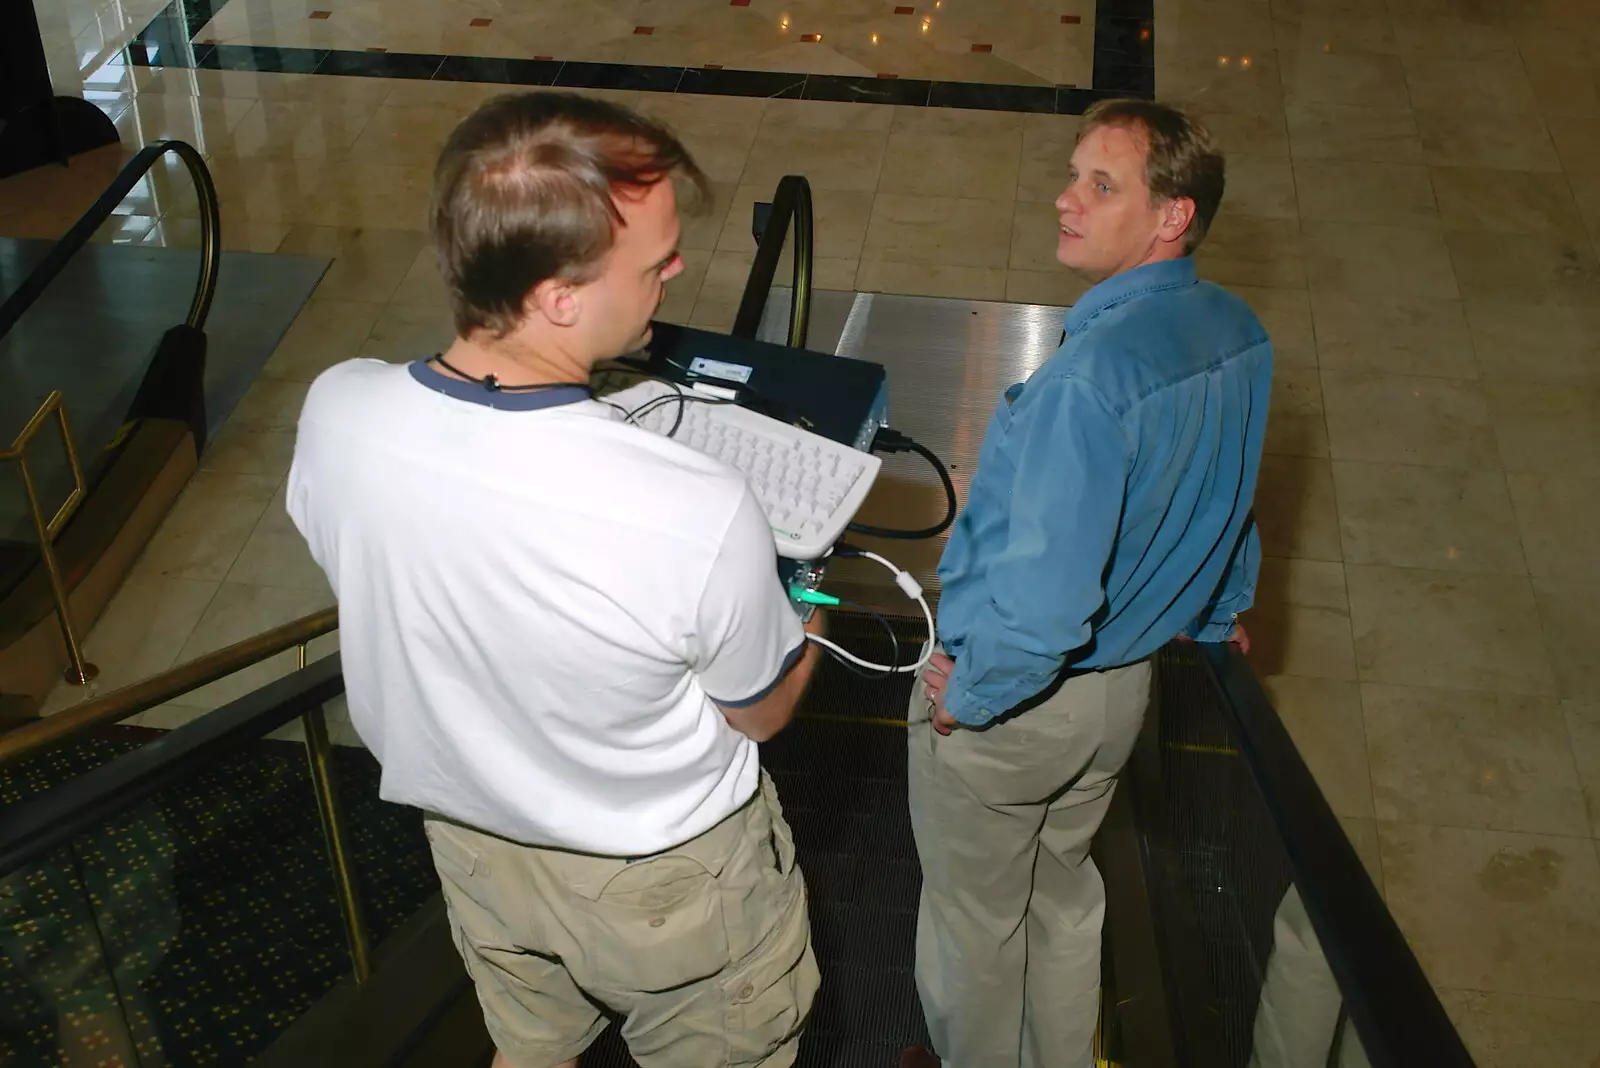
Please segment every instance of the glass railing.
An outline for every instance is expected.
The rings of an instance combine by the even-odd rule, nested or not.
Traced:
[[[0,816],[0,1062],[9,1066],[239,1064],[258,1056],[338,986],[366,982],[386,941],[438,893],[419,812],[379,800],[377,763],[365,749],[329,742],[326,710],[342,701],[343,681],[336,654],[38,794],[7,804]]]
[[[1156,698],[1123,782],[1118,808],[1099,847],[1112,900],[1108,921],[1107,1060],[1133,1068],[1163,1068],[1180,1064],[1206,1068],[1471,1068],[1471,1060],[1366,870],[1243,657],[1225,647],[1177,644],[1159,655]],[[1126,914],[1134,900],[1147,931]]]

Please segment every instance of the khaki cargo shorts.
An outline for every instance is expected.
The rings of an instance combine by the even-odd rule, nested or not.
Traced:
[[[457,946],[477,989],[488,1031],[499,1049],[517,1068],[547,1068],[581,1054],[607,1024],[603,1010],[621,1016],[621,1033],[641,1068],[710,1068],[717,1065],[785,1068],[795,1061],[799,1036],[820,983],[811,943],[804,883],[795,862],[794,844],[771,782],[763,772],[759,792],[744,808],[698,838],[666,852],[632,861],[523,846],[432,817],[425,822]]]

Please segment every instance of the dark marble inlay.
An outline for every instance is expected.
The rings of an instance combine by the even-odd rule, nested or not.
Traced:
[[[433,80],[473,82],[530,86],[549,86],[554,84],[563,64],[559,61],[447,56],[435,75]]]
[[[686,70],[680,67],[588,62],[566,62],[554,84],[561,87],[624,90],[655,92],[675,92]]]
[[[446,57],[438,54],[388,53],[375,53],[344,50],[331,50],[314,73],[321,75],[359,76],[378,78],[429,80],[442,66]]]
[[[1056,109],[1057,89],[1051,86],[1027,86],[977,83],[933,82],[927,104],[931,107],[939,107],[1018,112],[1053,113]]]
[[[1117,17],[1097,20],[1095,31],[1095,60],[1098,65],[1102,58],[1115,65],[1154,67],[1155,48],[1153,25],[1150,19],[1125,18]]]
[[[677,89],[679,93],[772,98],[799,99],[808,79],[806,75],[775,72],[698,68],[690,68],[685,71]]]
[[[321,49],[220,44],[213,47],[208,55],[195,66],[207,69],[280,73],[310,74],[316,71],[329,54],[329,50]]]
[[[801,98],[809,100],[841,101],[916,106],[926,106],[933,83],[929,80],[827,75],[809,75]]]

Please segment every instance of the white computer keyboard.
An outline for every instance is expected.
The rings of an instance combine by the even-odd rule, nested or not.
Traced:
[[[633,420],[644,429],[666,436],[741,471],[767,515],[779,555],[793,559],[809,560],[822,557],[840,537],[861,506],[882,465],[879,458],[736,405],[670,400],[651,407]],[[602,398],[628,411],[678,392],[665,383],[648,380]],[[712,397],[683,386],[683,392],[693,396]]]

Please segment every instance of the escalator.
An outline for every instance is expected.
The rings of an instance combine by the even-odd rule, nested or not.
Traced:
[[[338,654],[314,655],[337,620],[326,611],[0,737],[0,1064],[276,1065],[481,1066],[492,1053],[468,982],[451,945],[418,813],[379,800],[376,763],[344,728]],[[1160,653],[1156,702],[1096,850],[1109,893],[1100,1062],[1139,1068],[1307,1068],[1471,1064],[1404,941],[1244,661],[1227,650],[1178,645]],[[892,1066],[902,1046],[927,1042],[911,976],[919,875],[905,801],[905,708],[912,680],[866,681],[825,660],[795,723],[761,751],[789,817],[811,894],[813,933],[824,982],[800,1054],[804,1066]],[[1049,309],[811,290],[809,189],[790,176],[755,221],[758,251],[734,331],[739,335],[886,363],[897,386],[894,422],[963,472],[972,464],[997,381],[1023,376],[1056,346],[1061,319]],[[129,716],[260,660],[298,647],[301,668],[170,733],[127,726]],[[873,574],[840,568],[836,582],[888,619],[848,611],[835,616],[834,637],[870,657],[887,658],[890,640],[921,641],[921,622],[893,616],[904,602]],[[944,496],[935,475],[913,458],[891,463],[862,523],[917,526],[938,519]],[[878,542],[932,590],[936,542]],[[613,1028],[583,1058],[589,1068],[631,1064]]]

